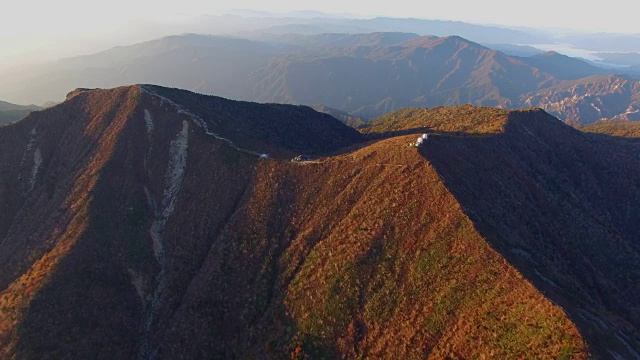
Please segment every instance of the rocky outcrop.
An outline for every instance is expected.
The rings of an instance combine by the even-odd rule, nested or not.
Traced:
[[[558,86],[521,96],[521,104],[526,107],[540,107],[562,120],[584,124],[592,123],[602,119],[615,119],[635,121],[640,121],[640,82],[635,81],[615,76],[598,76],[565,83]]]

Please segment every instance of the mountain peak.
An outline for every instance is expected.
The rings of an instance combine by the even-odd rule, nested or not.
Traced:
[[[579,58],[570,57],[555,51],[548,51],[529,57],[521,57],[520,60],[549,74],[559,79],[568,80],[572,80],[595,75],[600,75],[608,73],[607,70],[594,66]]]
[[[105,91],[105,89],[97,88],[77,88],[66,94],[66,100],[69,100],[78,95],[83,93],[92,92],[100,92]],[[132,86],[128,86],[118,87],[121,88],[126,88],[129,90],[135,89],[133,88],[137,87],[134,85],[130,85]]]
[[[470,46],[483,49],[490,50],[484,46],[472,41],[462,37],[455,35],[450,35],[452,36],[442,37],[442,43],[451,43],[459,45]]]
[[[68,100],[72,98],[81,93],[93,90],[97,90],[95,89],[81,88],[77,88],[67,93],[65,99]]]
[[[189,91],[152,85],[139,85],[143,92],[150,95],[151,99],[169,107],[167,110],[187,115],[209,135],[228,142],[233,145],[260,154],[267,153],[276,156],[288,157],[302,153],[315,155],[336,150],[364,140],[359,133],[328,114],[318,112],[307,106],[272,104],[262,104],[231,100],[215,96],[198,94]]]
[[[431,48],[440,45],[454,46],[458,47],[463,46],[470,46],[484,49],[488,49],[481,45],[456,35],[443,37],[429,36],[421,36],[416,38],[410,39],[399,44],[400,45],[406,47],[420,47]]]
[[[440,38],[436,36],[424,35],[425,36],[421,36],[406,40],[398,44],[399,46],[408,47],[418,47],[428,45],[432,43],[435,40]]]

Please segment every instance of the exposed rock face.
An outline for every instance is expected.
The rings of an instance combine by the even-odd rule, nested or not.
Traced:
[[[603,76],[599,77],[593,77],[563,84],[552,88],[521,96],[522,105],[528,107],[540,107],[552,114],[560,117],[564,120],[586,124],[602,119],[615,119],[635,121],[640,121],[640,83],[615,76]]]
[[[623,191],[606,191],[606,170],[599,170],[582,185],[570,185],[588,170],[598,167],[607,153],[573,171],[572,155],[608,147],[544,116],[468,107],[408,113],[405,129],[399,121],[385,130],[408,133],[364,136],[335,119],[306,107],[244,103],[153,86],[133,86],[108,90],[80,91],[60,105],[31,115],[19,123],[0,129],[0,344],[2,358],[122,358],[313,357],[347,358],[478,357],[516,358],[520,356],[586,358],[589,352],[632,357],[637,348],[638,311],[629,300],[638,293],[637,285],[621,275],[604,277],[613,268],[604,261],[612,257],[630,278],[636,271],[626,267],[637,258],[637,212],[623,203],[624,194],[638,194],[635,182],[614,182]],[[412,116],[446,115],[439,133],[432,134],[419,150],[405,145],[414,139]],[[522,198],[547,203],[550,214],[532,207],[513,210]],[[623,156],[611,166],[633,170],[632,161]],[[314,161],[290,162],[293,155],[312,154]],[[563,140],[570,139],[570,155],[552,157],[567,145]],[[569,178],[569,185],[551,180],[557,173]],[[579,301],[566,295],[577,288],[584,299]],[[614,331],[587,325],[578,315]],[[590,200],[583,194],[595,191],[601,195]],[[585,205],[599,208],[581,216]],[[573,215],[577,225],[567,227],[567,218]],[[547,142],[547,132],[560,134]],[[585,268],[598,276],[584,277]],[[437,119],[422,126],[435,127]],[[587,235],[583,245],[575,239]]]

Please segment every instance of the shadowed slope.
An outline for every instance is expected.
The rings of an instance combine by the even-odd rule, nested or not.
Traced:
[[[5,190],[1,197],[10,201],[2,215],[0,254],[3,258],[0,281],[3,290],[0,294],[0,352],[3,357],[41,355],[60,357],[96,350],[96,338],[109,337],[113,345],[119,347],[112,352],[116,356],[123,356],[121,345],[131,342],[135,332],[130,332],[135,310],[122,302],[110,303],[114,296],[91,298],[92,290],[101,285],[118,294],[118,287],[111,283],[87,282],[66,292],[59,288],[54,290],[55,296],[46,298],[48,309],[55,309],[57,304],[83,304],[83,300],[94,299],[92,324],[80,319],[84,314],[75,312],[78,308],[72,308],[66,313],[49,312],[50,317],[40,318],[39,328],[50,330],[63,327],[77,336],[56,344],[66,344],[61,348],[41,347],[31,342],[25,353],[21,324],[29,319],[42,294],[47,292],[51,283],[61,274],[68,276],[64,264],[91,227],[90,208],[99,173],[112,156],[118,137],[136,105],[132,98],[140,92],[134,88],[121,88],[102,93],[87,93],[70,100],[66,105],[35,114],[15,125],[5,128],[1,134],[4,160],[1,181]],[[84,266],[74,268],[74,279],[90,279],[93,272],[85,267],[91,263],[91,257],[83,257]],[[97,317],[96,306],[110,304],[110,315]],[[86,334],[99,323],[103,332]],[[56,321],[58,314],[65,318],[62,323]],[[38,338],[47,339],[51,332]]]
[[[228,100],[223,98],[198,94],[183,90],[147,85],[142,87],[153,94],[166,98],[170,98],[176,110],[193,114],[203,122],[208,132],[224,137],[239,147],[263,153],[273,153],[279,156],[287,156],[298,153],[319,154],[339,149],[363,140],[361,134],[355,130],[347,127],[329,115],[314,111],[311,107],[274,104],[261,104]]]
[[[626,143],[580,133],[540,110],[516,111],[503,114],[502,121],[490,120],[495,110],[474,108],[475,113],[484,112],[488,120],[466,130],[467,134],[445,134],[432,136],[420,152],[434,167],[483,235],[501,254],[519,269],[548,296],[566,309],[598,356],[611,357],[616,352],[626,358],[638,358],[640,318],[636,300],[640,294],[640,288],[635,280],[640,274],[637,264],[640,263],[640,213],[635,205],[640,193],[637,155],[630,156],[630,151],[617,151]],[[443,114],[435,109],[404,120],[407,129],[419,124],[430,126]],[[395,123],[391,119],[386,130],[403,129],[403,122]],[[495,125],[501,125],[502,131],[494,132]]]

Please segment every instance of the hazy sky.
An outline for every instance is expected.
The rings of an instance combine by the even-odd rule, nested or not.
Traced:
[[[236,0],[227,2],[219,0],[177,0],[166,2],[159,0],[115,0],[103,1],[81,0],[6,0],[0,7],[0,65],[25,62],[41,62],[60,57],[91,53],[116,45],[125,45],[145,40],[159,35],[184,32],[180,29],[188,29],[189,16],[204,14],[219,14],[230,8],[282,12],[305,10],[316,10],[331,13],[350,13],[365,16],[415,17],[428,19],[459,20],[473,23],[552,28],[562,28],[600,32],[640,33],[640,22],[636,13],[630,9],[628,1],[610,0],[591,7],[583,0],[535,0],[526,5],[519,1],[483,0],[417,2],[421,5],[416,8],[414,0],[375,1],[315,0],[300,0],[292,1]]]

